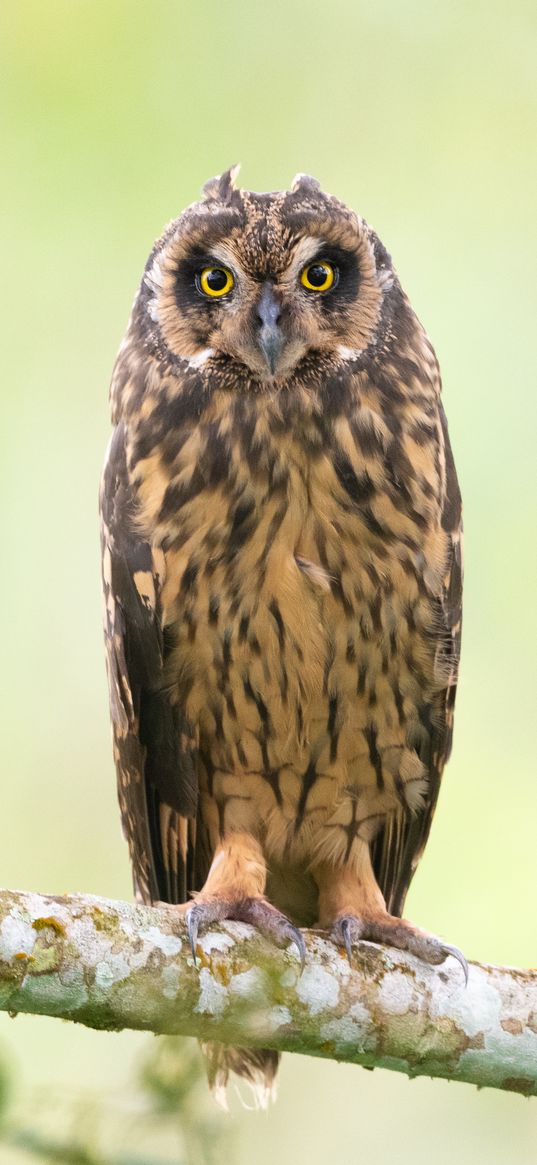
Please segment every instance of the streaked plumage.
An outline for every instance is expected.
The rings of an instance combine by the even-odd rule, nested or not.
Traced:
[[[461,531],[460,498],[440,395],[440,378],[434,351],[398,282],[389,256],[370,226],[308,178],[299,176],[290,191],[264,195],[237,189],[232,171],[206,185],[203,198],[170,224],[150,255],[115,368],[111,390],[114,430],[103,477],[102,508],[108,666],[120,806],[140,898],[184,904],[196,892],[190,929],[222,917],[251,917],[279,942],[294,934],[283,913],[299,926],[318,921],[348,946],[361,935],[406,947],[432,962],[441,962],[452,949],[399,920],[408,886],[427,839],[443,768],[450,750],[461,619]],[[334,284],[319,292],[309,280],[323,281]],[[218,1053],[217,1084],[226,1077]]]

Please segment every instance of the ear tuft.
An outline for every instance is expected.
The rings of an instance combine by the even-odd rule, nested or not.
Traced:
[[[307,195],[316,194],[321,190],[321,186],[318,180],[311,176],[303,173],[298,173],[294,178],[291,185],[291,193],[303,193]]]
[[[229,201],[235,189],[235,183],[240,170],[240,163],[234,165],[222,174],[212,178],[205,183],[202,191],[204,200],[217,200],[225,203]]]

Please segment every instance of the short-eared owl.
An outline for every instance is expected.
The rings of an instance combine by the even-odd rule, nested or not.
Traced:
[[[301,926],[317,923],[348,949],[362,938],[403,948],[433,964],[459,952],[400,918],[405,896],[428,835],[444,765],[450,750],[461,619],[461,529],[460,498],[440,395],[436,355],[397,279],[389,255],[369,225],[310,178],[298,175],[290,191],[261,194],[235,187],[233,170],[207,183],[201,198],[168,226],[149,257],[115,367],[111,392],[114,429],[102,484],[104,575],[110,695],[121,810],[139,898],[187,905],[192,949],[199,929],[224,918],[248,920],[279,944],[292,939],[305,957]],[[234,1053],[233,1066],[248,1076],[275,1071],[274,1053]],[[213,1075],[222,1084],[232,1057],[214,1054]]]

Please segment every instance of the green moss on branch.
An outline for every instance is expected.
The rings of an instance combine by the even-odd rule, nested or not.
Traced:
[[[345,956],[328,941],[307,934],[308,960],[302,976],[293,946],[287,952],[274,951],[251,927],[231,922],[199,939],[197,967],[191,956],[182,918],[173,908],[150,908],[83,896],[57,897],[0,890],[0,1007],[8,1011],[57,1016],[109,1031],[130,1028],[216,1039],[226,1043],[270,1047],[421,1075],[436,1076],[537,1095],[537,973],[472,964],[466,989],[460,967],[450,959],[442,968],[427,967],[401,952],[361,944],[351,970]]]

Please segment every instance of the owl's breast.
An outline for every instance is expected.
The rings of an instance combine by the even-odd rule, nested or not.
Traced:
[[[300,774],[314,761],[316,769],[344,781],[355,764],[371,768],[368,735],[372,725],[378,749],[383,750],[388,768],[395,772],[426,689],[434,690],[434,651],[430,648],[431,600],[424,579],[428,571],[432,578],[442,559],[442,531],[418,529],[408,514],[377,498],[373,519],[370,489],[362,500],[349,494],[350,475],[340,446],[308,455],[300,441],[287,434],[275,448],[260,444],[257,463],[249,462],[230,444],[227,478],[211,486],[206,461],[201,475],[197,458],[184,468],[171,487],[158,481],[161,520],[167,521],[166,580],[161,597],[165,623],[173,628],[175,643],[165,680],[200,731],[202,747],[219,770],[248,773],[282,770]],[[145,491],[151,504],[156,492]]]
[[[259,405],[251,413],[249,426],[240,426],[231,406],[182,435],[173,459],[154,454],[138,467],[139,523],[164,550],[166,569],[160,600],[170,645],[164,683],[198,734],[207,780],[201,783],[206,813],[224,813],[231,828],[268,829],[267,847],[278,859],[291,836],[298,857],[307,857],[309,838],[322,821],[339,827],[331,833],[343,846],[345,817],[359,813],[366,830],[378,827],[385,814],[402,802],[416,805],[423,791],[424,770],[415,750],[423,732],[422,715],[444,683],[436,661],[435,604],[445,564],[445,538],[438,516],[439,484],[434,456],[422,444],[412,471],[402,457],[389,462],[379,445],[361,448],[347,420],[340,418],[327,427],[305,415],[288,427],[274,425],[269,410]],[[401,481],[401,463],[408,467]],[[215,817],[214,831],[223,826]]]

